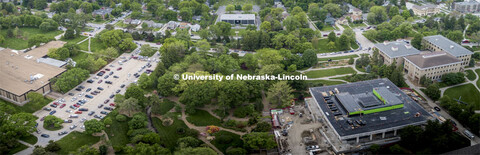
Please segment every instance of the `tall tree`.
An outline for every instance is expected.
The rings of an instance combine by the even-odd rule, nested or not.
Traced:
[[[267,93],[267,100],[272,103],[277,104],[277,106],[283,107],[288,106],[293,98],[293,95],[291,94],[293,91],[293,89],[288,85],[286,81],[279,81],[271,86],[271,87]]]

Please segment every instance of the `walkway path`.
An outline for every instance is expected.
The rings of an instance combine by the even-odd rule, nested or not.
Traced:
[[[465,28],[463,32],[463,38],[466,39],[465,34],[466,36],[466,31],[470,25],[469,23]]]
[[[20,143],[25,145],[29,147],[28,148],[14,154],[17,155],[27,155],[32,153],[35,147],[32,145],[23,141],[19,140],[17,141],[20,142]]]
[[[476,84],[479,79],[479,75],[475,72],[476,69],[480,69],[480,67],[472,67],[474,68],[469,68],[465,70],[472,70],[476,76],[476,79],[471,81],[466,78],[466,82],[458,84],[445,87],[441,88],[440,87],[441,92],[441,96],[443,96],[445,91],[449,88],[450,88],[462,85],[469,84],[473,84],[477,90],[478,91],[480,92],[480,88]]]

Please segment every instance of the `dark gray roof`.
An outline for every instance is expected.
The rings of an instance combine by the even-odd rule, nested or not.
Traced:
[[[381,53],[382,52],[385,53],[388,57],[393,58],[401,57],[418,54],[420,53],[420,51],[403,41],[396,41],[394,42],[387,42],[375,44],[375,47],[379,49]]]
[[[443,154],[446,155],[480,155],[480,144],[478,144],[471,146],[467,147],[452,151],[445,153]]]
[[[103,7],[97,10],[93,11],[93,14],[101,15],[110,14],[111,13],[113,9],[108,7]]]
[[[433,36],[429,36],[422,38],[424,39],[429,42],[430,42],[444,51],[456,57],[465,55],[469,55],[473,54],[472,52],[460,45],[448,39],[441,35],[435,35]]]
[[[429,119],[433,119],[433,117],[411,98],[404,93],[389,80],[385,78],[383,79],[378,79],[345,84],[320,87],[314,87],[309,89],[312,95],[312,98],[315,99],[322,112],[324,112],[327,120],[333,127],[334,129],[341,137],[348,136],[386,129],[396,127],[402,127],[408,125],[414,125],[424,123]],[[343,115],[338,116],[334,116],[332,111],[323,98],[322,92],[334,91],[336,87],[339,92],[343,92],[351,94],[364,94],[369,92],[378,87],[389,87],[388,89],[394,94],[399,94],[398,98],[402,101],[404,105],[403,108],[395,109],[376,113],[361,115],[347,116],[347,112],[344,108],[340,108],[342,104],[340,104],[338,100],[333,99],[335,107],[339,107],[337,111]],[[354,128],[347,123],[347,120],[361,120],[366,123],[366,125]],[[415,113],[420,113],[420,117],[415,117]]]
[[[447,53],[443,52],[433,52],[426,54],[414,55],[405,57],[405,60],[410,62],[419,68],[423,69],[432,67],[445,65],[450,64],[461,63],[462,61],[451,55]]]

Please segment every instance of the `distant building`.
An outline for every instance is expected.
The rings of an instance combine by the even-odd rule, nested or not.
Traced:
[[[381,145],[393,143],[400,141],[399,130],[407,126],[421,126],[426,124],[428,120],[433,118],[430,114],[411,98],[408,96],[389,80],[385,78],[338,85],[308,88],[312,98],[306,98],[306,102],[317,107],[311,107],[319,110],[321,112],[311,111],[317,119],[326,125],[318,129],[325,137],[335,154],[342,154],[367,148],[373,144],[377,144]]]
[[[437,51],[449,53],[451,55],[462,61],[462,65],[465,66],[469,65],[470,60],[473,53],[467,49],[460,45],[448,39],[441,35],[433,35],[435,36],[430,36],[424,37],[422,41],[422,45],[427,49],[431,51]]]
[[[130,24],[137,25],[141,24],[142,22],[142,21],[137,19],[133,19],[130,23]]]
[[[336,21],[336,22],[340,24],[345,25],[349,23],[350,22],[346,19],[348,18],[342,17],[340,18]]]
[[[430,4],[426,4],[421,6],[417,5],[413,5],[412,9],[415,15],[420,16],[429,16],[434,15],[440,12],[438,7],[436,5]]]
[[[226,22],[232,24],[239,24],[244,25],[255,24],[255,14],[225,14],[221,15],[220,19],[222,22]]]
[[[181,29],[186,29],[190,28],[190,24],[188,23],[183,22],[179,24],[178,23],[178,28]]]
[[[357,8],[353,8],[352,13],[350,16],[352,21],[355,21],[362,20],[362,14],[363,16],[362,10],[361,10]]]
[[[324,20],[325,24],[331,25],[334,25],[335,23],[335,19],[331,17],[328,17]]]
[[[195,32],[199,31],[201,28],[202,27],[198,24],[193,25],[191,26],[191,30]]]
[[[0,81],[0,97],[10,102],[20,105],[24,104],[29,101],[26,96],[29,92],[37,92],[44,95],[51,91],[50,79],[57,77],[67,70],[63,68],[62,69],[60,64],[43,61],[48,52],[48,49],[53,48],[61,48],[66,42],[58,41],[53,41],[24,53],[10,49],[6,49],[0,50],[0,76],[2,77]]]
[[[463,67],[462,65],[462,61],[451,55],[445,52],[425,52],[427,53],[416,55],[406,56],[405,58],[404,71],[410,80],[418,83],[423,75],[424,76],[432,80],[440,80],[444,74],[449,73],[455,73],[461,71]]]
[[[192,19],[198,21],[200,21],[202,16],[193,16]]]
[[[480,3],[476,1],[472,0],[468,1],[469,0],[462,2],[454,2],[452,6],[452,10],[457,11],[463,13],[476,13],[480,12]]]
[[[163,24],[159,23],[155,23],[154,21],[148,20],[149,21],[144,21],[144,24],[145,22],[148,26],[149,27],[155,28],[159,28],[163,26]]]
[[[396,65],[399,66],[403,64],[405,56],[416,55],[420,53],[420,51],[414,48],[409,44],[403,41],[389,42],[386,41],[383,43],[374,44],[374,49],[378,50],[380,55],[383,59],[385,64],[389,65],[396,61]]]
[[[110,14],[111,14],[111,13],[113,9],[108,7],[103,7],[99,9],[92,12],[92,14],[94,17],[98,15],[99,16],[100,16],[104,19],[105,19],[105,15]]]
[[[124,19],[123,23],[126,24],[130,24],[132,20],[131,18],[126,18],[128,19]]]
[[[172,29],[173,30],[174,28],[175,30],[178,25],[178,23],[174,21],[169,21],[166,25],[168,29]]]

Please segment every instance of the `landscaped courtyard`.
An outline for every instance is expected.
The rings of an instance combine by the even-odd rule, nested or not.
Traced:
[[[448,96],[453,99],[459,100],[468,104],[473,104],[475,109],[480,109],[480,93],[473,84],[464,84],[466,85],[455,86],[457,87],[448,88],[444,93],[444,95]]]
[[[45,36],[49,38],[53,38],[58,35],[62,34],[64,32],[58,30],[46,32],[41,30],[37,28],[19,28],[19,31],[21,31],[21,37],[16,38],[18,37],[12,38],[6,36],[7,32],[6,30],[0,31],[0,35],[2,35],[5,39],[1,45],[0,43],[0,47],[9,48],[19,50],[29,48],[28,45],[28,38],[30,38],[36,35],[40,34]]]

